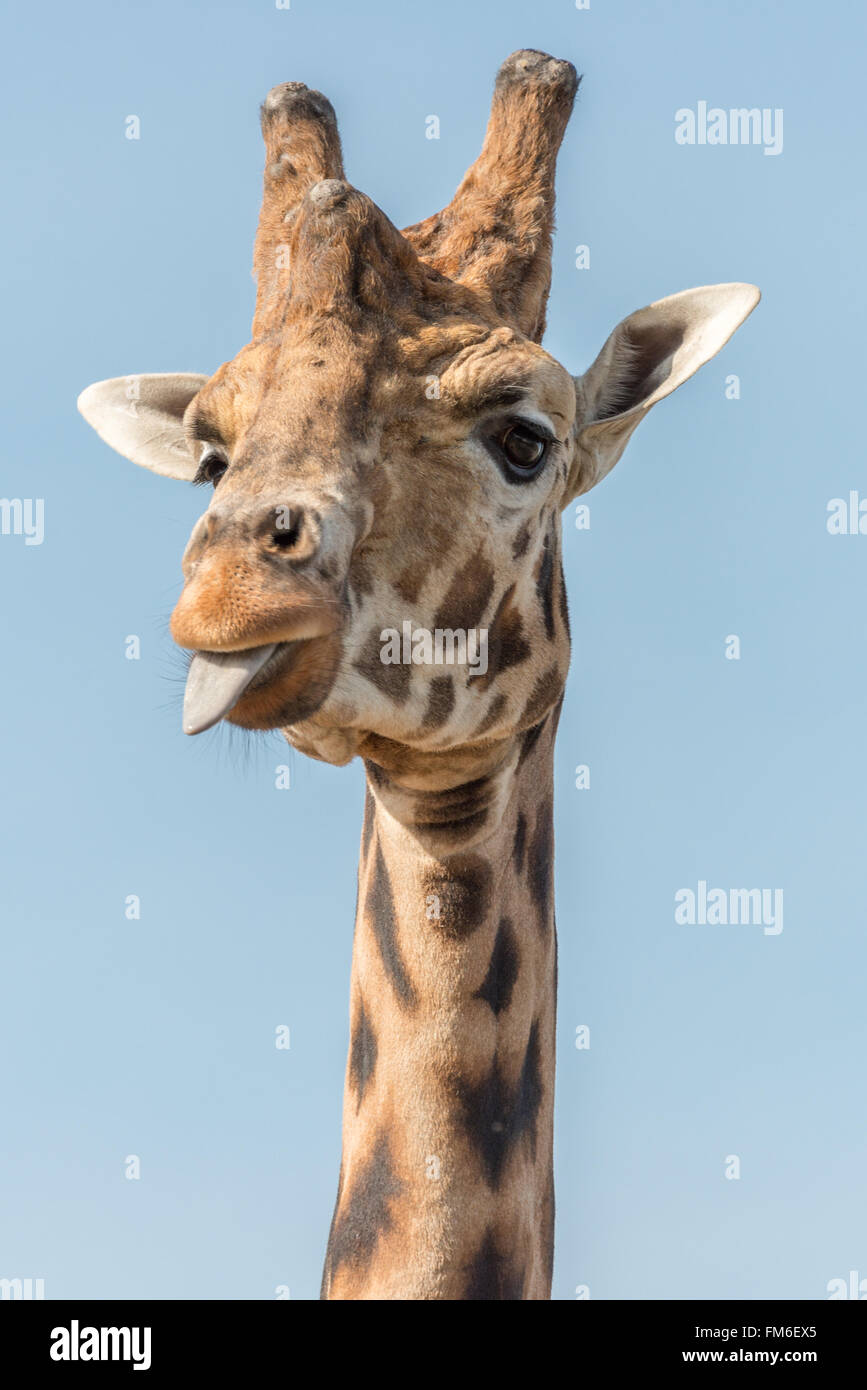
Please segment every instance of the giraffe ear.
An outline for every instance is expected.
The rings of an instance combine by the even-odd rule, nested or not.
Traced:
[[[161,475],[181,480],[193,480],[199,463],[191,454],[186,441],[183,425],[184,414],[190,402],[208,380],[207,376],[188,373],[172,374],[168,373],[122,377],[99,382],[88,387],[78,398],[78,409],[101,438],[124,457]]]
[[[667,297],[633,313],[618,325],[587,372],[575,380],[577,400],[575,459],[567,490],[566,503],[598,484],[617,463],[633,431],[653,405],[676,389],[722,348],[760,300],[760,291],[750,284],[732,283],[693,289]]]

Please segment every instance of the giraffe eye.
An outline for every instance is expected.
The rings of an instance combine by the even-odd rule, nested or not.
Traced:
[[[195,485],[202,485],[210,483],[216,488],[220,480],[227,470],[228,464],[225,458],[219,454],[212,452],[204,455],[200,462],[197,472],[193,480]]]
[[[539,472],[547,456],[550,440],[547,436],[540,433],[535,426],[525,423],[518,423],[508,427],[497,441],[508,466],[508,470],[514,478],[525,481]]]

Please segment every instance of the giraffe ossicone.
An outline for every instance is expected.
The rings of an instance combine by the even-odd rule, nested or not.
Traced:
[[[330,1299],[548,1299],[554,1230],[552,1155],[556,954],[553,900],[553,742],[569,659],[569,623],[561,560],[561,510],[608,474],[643,416],[719,350],[759,300],[755,286],[729,283],[672,294],[618,324],[589,369],[575,378],[541,346],[551,271],[555,160],[579,83],[572,64],[524,49],[500,68],[483,148],[445,209],[400,233],[374,203],[346,181],[336,120],[328,99],[296,82],[275,87],[263,103],[264,191],[254,254],[257,294],[251,341],[212,375],[156,374],[101,381],[81,394],[79,408],[103,440],[134,462],[169,477],[212,483],[215,492],[183,555],[184,587],[172,617],[173,638],[194,653],[184,718],[191,734],[222,718],[247,729],[280,729],[295,748],[330,763],[364,759],[368,779],[350,995],[350,1046],[344,1098],[343,1158],[321,1292]],[[383,633],[405,631],[485,636],[485,670],[427,660],[382,661]]]

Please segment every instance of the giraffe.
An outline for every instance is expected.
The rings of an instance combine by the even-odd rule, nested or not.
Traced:
[[[280,730],[296,750],[338,766],[360,756],[367,776],[350,987],[350,1041],[344,1093],[342,1160],[321,1293],[329,1300],[537,1300],[550,1298],[554,1226],[553,1153],[556,951],[553,895],[553,747],[571,649],[559,521],[563,508],[607,476],[644,414],[718,352],[759,300],[756,287],[737,283],[692,289],[657,301],[622,320],[585,373],[575,377],[541,347],[551,272],[555,162],[579,82],[572,63],[522,49],[500,67],[482,151],[444,210],[400,232],[368,197],[346,182],[334,109],[323,95],[295,81],[274,87],[263,103],[264,191],[253,256],[257,289],[251,341],[211,376],[182,373],[115,378],[84,390],[78,407],[100,436],[127,459],[162,475],[209,485],[214,492],[183,553],[183,588],[170,623],[175,642],[191,654],[183,726],[192,735],[223,719],[248,730]],[[485,668],[432,660],[417,633],[485,633]],[[384,638],[408,624],[413,635],[410,660],[384,661]]]

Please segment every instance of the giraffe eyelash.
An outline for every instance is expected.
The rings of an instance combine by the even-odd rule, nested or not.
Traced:
[[[215,449],[206,447],[192,481],[194,486],[204,486],[210,483],[215,487],[228,467],[228,461],[224,455]],[[223,466],[219,476],[215,478],[209,470],[209,467],[213,462]]]

